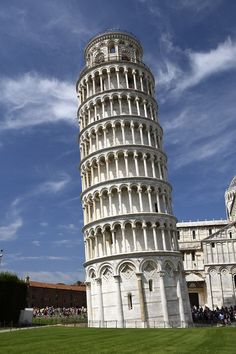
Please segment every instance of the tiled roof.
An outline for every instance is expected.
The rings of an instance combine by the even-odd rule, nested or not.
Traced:
[[[80,291],[85,292],[86,290],[86,286],[84,285],[73,285],[57,284],[41,282],[33,281],[29,281],[29,285],[30,287],[45,288],[57,289],[64,290]]]

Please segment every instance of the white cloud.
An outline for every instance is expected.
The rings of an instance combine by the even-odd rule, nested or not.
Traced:
[[[17,231],[22,227],[23,223],[23,221],[21,217],[17,217],[14,221],[10,222],[9,224],[4,226],[0,226],[0,241],[9,241],[14,240],[17,236]]]
[[[45,227],[49,226],[48,225],[48,223],[46,222],[42,222],[41,221],[40,226]]]
[[[33,243],[32,244],[37,247],[41,246],[40,245],[40,241],[36,240],[35,240],[31,242]]]
[[[155,63],[152,57],[150,61],[156,72],[156,78],[157,84],[168,90],[171,89],[173,94],[179,94],[187,89],[195,86],[204,80],[214,75],[216,75],[225,71],[235,69],[236,67],[236,43],[229,38],[223,42],[218,44],[216,48],[203,52],[195,52],[189,49],[187,50],[182,50],[178,47],[174,46],[169,35],[163,35],[161,38],[161,43],[164,59],[164,63]]]
[[[28,73],[16,78],[7,78],[2,77],[0,83],[0,102],[5,111],[3,120],[0,124],[0,130],[15,129],[22,129],[42,124],[64,122],[71,124],[75,124],[76,111],[77,107],[77,102],[76,98],[75,87],[72,83],[63,81],[53,78],[46,78],[34,73]]]
[[[50,192],[51,193],[55,193],[55,194],[59,192],[65,188],[67,184],[71,181],[71,179],[69,175],[65,173],[62,174],[57,177],[57,180],[50,180],[43,183],[37,187],[34,193],[36,193],[37,194]]]
[[[178,85],[177,89],[181,91],[185,89],[196,85],[202,81],[210,76],[236,67],[236,43],[232,42],[233,41],[229,38],[224,42],[219,44],[216,49],[213,49],[208,52],[193,52],[189,51],[188,55],[191,68],[191,73],[185,76]]]

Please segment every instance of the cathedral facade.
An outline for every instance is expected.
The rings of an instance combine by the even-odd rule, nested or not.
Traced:
[[[185,327],[192,323],[189,300],[183,267],[182,255],[179,249],[177,237],[176,220],[172,210],[171,193],[172,189],[167,177],[167,158],[162,146],[163,134],[158,117],[158,107],[155,97],[155,84],[152,72],[142,61],[143,50],[138,40],[131,34],[119,31],[108,31],[91,39],[85,49],[85,67],[82,71],[76,86],[79,101],[78,118],[80,126],[79,140],[81,157],[80,169],[82,181],[82,192],[81,197],[84,213],[84,233],[88,320],[89,326],[100,327]]]
[[[177,223],[179,247],[182,253],[186,280],[188,289],[191,306],[204,306],[206,305],[212,309],[216,307],[236,305],[236,176],[235,176],[225,194],[225,201],[227,220],[196,221],[194,222],[181,222]]]

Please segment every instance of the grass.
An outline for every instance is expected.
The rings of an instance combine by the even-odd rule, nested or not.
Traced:
[[[182,329],[103,329],[87,328],[65,327],[48,327],[46,328],[38,328],[4,333],[0,333],[0,353],[15,354],[74,354],[78,353],[101,354],[129,353],[142,354],[187,354],[191,353],[196,354],[236,354],[236,328],[204,328]]]

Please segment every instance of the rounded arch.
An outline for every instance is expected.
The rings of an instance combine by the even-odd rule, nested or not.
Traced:
[[[137,272],[138,268],[136,264],[133,260],[127,259],[126,260],[122,260],[116,267],[116,274],[121,275],[122,270],[123,272],[127,269],[127,270],[129,269],[135,273]],[[126,265],[128,268],[125,268]]]

